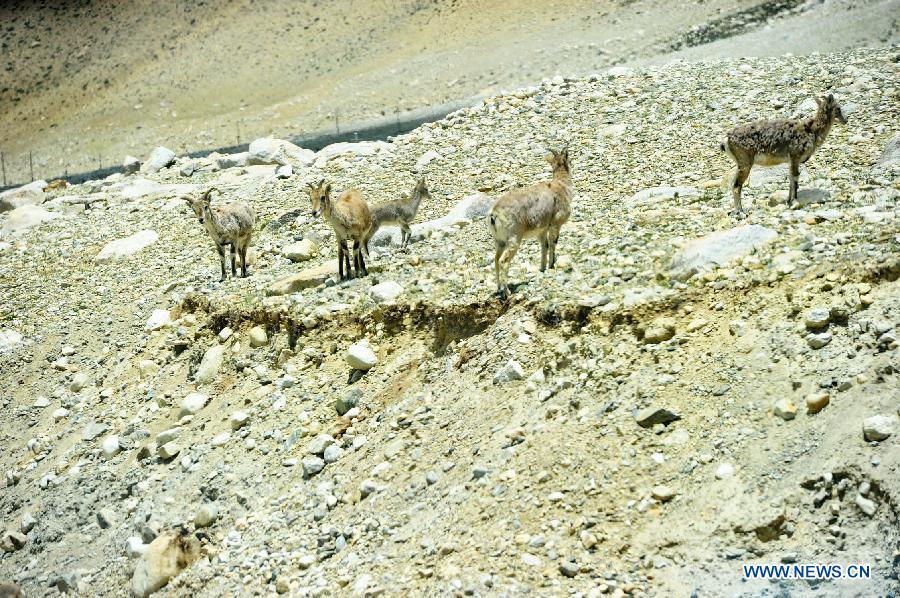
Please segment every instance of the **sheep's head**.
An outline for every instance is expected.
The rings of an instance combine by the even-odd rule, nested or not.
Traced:
[[[825,113],[831,120],[836,120],[842,124],[847,124],[847,118],[843,113],[840,105],[833,95],[832,93],[816,99],[820,111]]]
[[[313,218],[321,215],[330,200],[331,184],[325,184],[325,180],[323,179],[316,184],[309,184],[309,191]]]
[[[431,196],[424,177],[421,177],[418,181],[413,191],[413,197],[419,196],[423,198],[430,198]]]
[[[221,193],[217,188],[211,188],[202,193],[200,197],[183,196],[182,198],[185,200],[194,212],[201,224],[205,223],[205,219],[209,216],[209,212],[211,200],[211,195],[213,191]]]
[[[555,172],[556,171],[562,169],[568,172],[570,171],[570,167],[568,149],[568,144],[566,144],[558,151],[548,147],[550,153],[546,158]]]

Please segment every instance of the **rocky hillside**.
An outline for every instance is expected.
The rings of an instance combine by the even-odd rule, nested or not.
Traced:
[[[0,579],[16,582],[31,597],[70,591],[88,596],[165,595],[709,595],[887,595],[897,588],[900,547],[898,329],[900,325],[900,256],[897,49],[611,70],[580,79],[557,78],[485,102],[390,141],[331,146],[315,154],[271,139],[255,142],[248,153],[189,160],[158,150],[131,173],[60,190],[39,183],[0,197],[0,335],[0,401],[3,409]],[[559,269],[540,274],[536,243],[525,245],[510,271],[516,292],[506,304],[493,295],[492,245],[484,219],[494,197],[511,188],[547,177],[544,147],[569,142],[577,198],[559,244]],[[756,168],[744,193],[745,219],[729,217],[730,193],[721,186],[731,165],[716,144],[733,124],[762,116],[812,114],[813,96],[830,87],[850,121],[836,128],[802,173],[800,206],[785,207],[786,170]],[[304,183],[325,177],[340,189],[356,186],[374,203],[406,193],[425,174],[434,199],[422,206],[408,252],[399,252],[395,230],[374,240],[370,278],[337,282],[333,232],[311,216]],[[218,258],[207,235],[180,197],[212,186],[254,207],[258,222],[249,278],[219,281]],[[746,563],[869,563],[872,580],[808,582],[742,581],[740,565]]]
[[[673,0],[567,0],[564,4],[526,0],[337,0],[299,3],[292,0],[208,0],[173,5],[156,2],[0,2],[0,147],[10,185],[31,181],[30,151],[35,178],[49,178],[117,165],[125,153],[143,155],[160,142],[181,153],[231,146],[264,136],[293,137],[317,131],[349,130],[378,118],[393,123],[413,109],[426,109],[528,84],[546,76],[587,74],[617,64],[679,53],[691,56],[780,55],[876,46],[900,42],[900,0],[707,0],[698,3]]]

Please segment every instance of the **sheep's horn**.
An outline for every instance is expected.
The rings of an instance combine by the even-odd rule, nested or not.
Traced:
[[[325,182],[325,178],[321,179],[317,185],[317,187],[322,187],[322,186]]]

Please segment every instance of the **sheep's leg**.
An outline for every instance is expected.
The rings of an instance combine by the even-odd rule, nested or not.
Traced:
[[[247,254],[249,246],[250,240],[249,237],[241,246],[239,250],[241,263],[242,277],[245,278],[248,276],[247,263]]]
[[[789,177],[790,185],[787,205],[790,207],[797,198],[800,161],[796,158],[792,157],[791,160]]]
[[[539,239],[540,244],[541,248],[541,262],[540,271],[545,273],[547,265],[547,260],[549,245],[548,235],[546,231]]]
[[[231,265],[231,269],[232,277],[236,277],[236,248],[235,243],[231,243],[230,247]]]
[[[216,247],[220,257],[221,272],[221,276],[220,281],[224,281],[226,278],[226,259],[225,255],[224,246],[217,243]]]
[[[353,278],[353,274],[351,269],[350,254],[350,250],[347,243],[347,239],[342,239],[340,242],[342,251],[344,270],[346,274],[346,279],[348,280]],[[342,280],[344,279],[342,276]]]
[[[733,194],[734,210],[740,214],[742,211],[741,192],[744,184],[749,176],[752,166],[752,162],[747,165],[739,165],[733,184]]]
[[[500,281],[500,259],[502,254],[505,247],[505,243],[500,241],[495,241],[495,255],[494,259],[495,271],[495,275],[497,290],[502,296],[503,293]]]
[[[340,280],[344,280],[344,246],[342,240],[338,239],[337,243],[338,247],[338,256],[339,276]]]
[[[511,293],[508,285],[508,274],[511,263],[517,252],[520,244],[520,239],[516,238],[508,239],[506,246],[500,259],[501,279],[501,297],[505,298]]]
[[[410,226],[406,223],[401,223],[401,235],[402,239],[401,244],[401,250],[405,250],[407,248],[411,235]]]
[[[364,259],[364,255],[362,249],[363,246],[361,242],[357,241],[354,241],[354,251],[356,258],[356,269],[357,277],[361,276],[360,275],[360,271],[362,272],[362,276],[367,276],[368,274]]]
[[[549,266],[551,269],[555,268],[556,260],[556,247],[559,237],[559,232],[560,232],[558,228],[552,228],[549,232],[549,260],[550,262]]]

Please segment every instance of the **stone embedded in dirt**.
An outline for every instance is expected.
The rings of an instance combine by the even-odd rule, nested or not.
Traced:
[[[24,534],[28,534],[37,524],[36,518],[29,512],[25,512],[22,516],[20,522],[20,526],[19,531]]]
[[[222,366],[224,359],[225,349],[223,345],[217,344],[207,349],[195,374],[195,379],[198,384],[209,384],[215,381]]]
[[[151,153],[147,160],[140,166],[140,171],[145,174],[150,174],[155,173],[162,169],[172,165],[175,161],[176,156],[174,152],[162,146],[157,146]]]
[[[320,434],[307,446],[307,453],[314,455],[322,455],[326,448],[335,442],[334,438],[330,435],[326,434]]]
[[[25,205],[14,209],[8,214],[0,230],[0,238],[8,237],[16,235],[40,224],[49,221],[57,219],[61,215],[50,212],[40,207],[32,205]]]
[[[404,288],[398,283],[394,281],[386,281],[373,286],[369,290],[369,292],[375,302],[381,304],[391,302],[404,293]]]
[[[359,402],[362,397],[362,391],[356,388],[354,388],[347,391],[345,395],[336,400],[335,407],[338,415],[344,416],[349,411],[358,405]]]
[[[305,239],[285,246],[281,250],[282,255],[293,262],[302,262],[310,260],[318,255],[319,248],[317,243],[311,239]]]
[[[809,310],[805,315],[804,320],[806,328],[810,330],[819,330],[826,327],[830,321],[831,317],[831,312],[830,308],[824,308],[820,307]]]
[[[181,427],[175,427],[164,430],[156,435],[156,440],[157,445],[162,445],[170,442],[174,440],[179,437],[182,431]]]
[[[180,407],[179,417],[183,417],[186,415],[193,415],[200,412],[206,404],[208,400],[207,395],[200,393],[189,393],[182,401]]]
[[[441,154],[433,150],[428,150],[417,159],[416,164],[416,169],[420,171],[424,170],[430,163],[441,158]]]
[[[241,152],[237,153],[219,156],[216,160],[216,164],[220,169],[237,168],[247,166],[250,156],[250,152]]]
[[[559,564],[559,569],[560,573],[566,577],[572,578],[576,577],[580,570],[579,565],[575,561],[571,560],[564,560]]]
[[[154,309],[147,321],[145,325],[145,331],[154,331],[169,325],[171,321],[170,318],[170,314],[169,310],[161,309]]]
[[[237,430],[243,427],[248,424],[250,418],[248,413],[244,411],[237,411],[232,413],[229,419],[232,430]]]
[[[680,420],[681,416],[675,412],[665,408],[652,406],[640,410],[635,415],[636,422],[643,428],[651,428],[657,424],[661,424],[665,425],[674,421]]]
[[[830,401],[830,397],[828,393],[814,393],[807,395],[806,400],[805,398],[808,414],[816,414],[826,407]]]
[[[96,518],[99,525],[101,529],[107,529],[113,526],[115,520],[115,516],[112,510],[108,508],[101,508],[96,513]]]
[[[161,446],[159,446],[158,451],[159,456],[164,460],[167,461],[172,459],[180,453],[181,449],[180,445],[173,441],[174,442],[169,442]]]
[[[195,526],[198,528],[203,528],[208,527],[214,524],[218,517],[219,511],[218,505],[214,503],[205,503],[200,507],[195,515],[194,520]]]
[[[779,235],[775,230],[758,225],[744,225],[733,228],[718,231],[686,243],[674,256],[670,266],[670,275],[677,280],[685,280],[716,265],[722,266],[736,259],[744,256],[774,240]]]
[[[810,348],[815,349],[820,349],[830,343],[833,337],[830,331],[819,333],[811,333],[806,336],[806,341]]]
[[[513,381],[522,380],[525,376],[525,372],[521,365],[518,361],[511,359],[496,372],[493,378],[493,384],[501,384]]]
[[[322,458],[315,456],[305,457],[301,462],[304,474],[307,477],[311,477],[323,470],[325,466],[325,462]]]
[[[863,425],[864,438],[868,441],[881,441],[885,440],[894,434],[898,419],[895,415],[874,415],[864,420]]]
[[[86,373],[82,372],[77,372],[73,377],[71,382],[69,386],[69,390],[76,393],[80,391],[86,387],[90,382],[90,378]]]
[[[264,346],[268,343],[268,336],[265,328],[259,326],[255,326],[248,331],[248,335],[250,346],[254,348],[258,348]]]
[[[123,174],[128,175],[134,174],[138,172],[141,167],[141,163],[139,159],[133,156],[127,155],[123,160],[122,166],[122,170]]]
[[[271,296],[278,296],[287,295],[301,291],[305,289],[317,287],[325,283],[328,278],[336,273],[338,269],[336,260],[335,260],[279,279],[269,285],[266,290],[266,295]]]
[[[313,151],[299,147],[289,141],[271,138],[259,138],[250,143],[248,150],[248,163],[260,165],[277,164],[281,165],[290,164],[291,159],[303,166],[311,164],[316,155]]]
[[[181,532],[168,532],[160,535],[151,542],[138,562],[132,577],[131,591],[134,598],[146,598],[163,587],[174,577],[199,557],[199,541],[193,534],[183,531]]]
[[[84,427],[81,434],[82,441],[91,441],[95,439],[105,432],[107,428],[105,424],[98,422],[91,422]]]
[[[881,169],[895,163],[900,162],[900,133],[891,138],[886,144],[883,153],[876,162],[875,169]]]
[[[855,503],[862,512],[869,517],[871,517],[875,514],[877,506],[872,500],[866,498],[860,494],[857,494],[854,500]]]
[[[11,530],[6,530],[0,538],[0,548],[5,552],[13,552],[22,549],[27,542],[27,537],[23,534],[19,532]]]
[[[667,502],[672,499],[676,496],[676,492],[671,488],[667,486],[663,485],[658,485],[653,487],[651,491],[651,495],[657,500],[661,502]]]
[[[680,197],[696,197],[700,195],[699,190],[693,187],[681,187],[661,186],[657,187],[648,188],[636,193],[628,200],[630,204],[635,205],[652,204]]]
[[[326,464],[330,464],[338,461],[343,453],[343,449],[336,444],[331,444],[324,450],[323,454],[323,458]]]
[[[729,463],[721,463],[717,468],[715,472],[715,478],[722,480],[727,479],[733,476],[734,470],[733,466]]]
[[[293,174],[293,168],[291,164],[284,164],[278,166],[275,170],[275,176],[280,179],[285,179],[290,178]]]
[[[365,498],[378,490],[378,484],[373,480],[369,479],[365,479],[359,484],[359,489],[361,498]]]
[[[649,344],[657,344],[669,340],[674,337],[676,330],[676,324],[673,318],[665,317],[660,317],[649,323],[643,332],[643,342]]]
[[[0,354],[10,353],[19,345],[23,343],[23,338],[22,334],[15,330],[9,329],[2,329],[0,332]]]
[[[363,371],[368,371],[378,363],[377,357],[370,347],[366,344],[362,342],[357,342],[348,347],[345,357],[346,361],[352,368]]]
[[[783,398],[776,401],[773,406],[773,411],[774,415],[786,421],[792,420],[796,417],[797,409],[793,402],[789,399]]]
[[[93,260],[97,263],[107,263],[124,259],[140,252],[144,249],[155,243],[159,237],[155,231],[149,230],[143,230],[130,236],[107,243],[101,250]]]
[[[110,435],[105,438],[102,443],[101,448],[104,458],[111,459],[117,455],[121,450],[119,436],[115,435]]]

